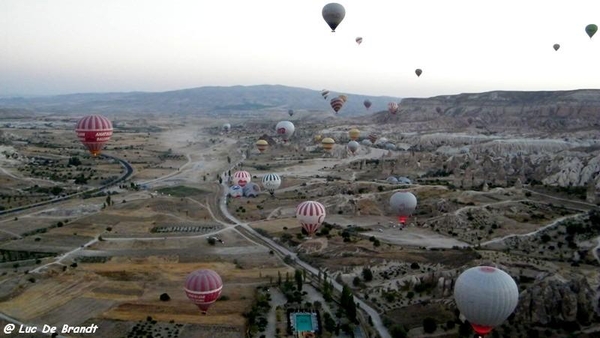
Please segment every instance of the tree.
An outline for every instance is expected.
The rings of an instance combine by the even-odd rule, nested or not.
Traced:
[[[300,270],[296,269],[295,271],[295,275],[294,277],[297,285],[297,289],[300,291],[302,290],[303,278],[302,273]]]
[[[366,267],[368,268],[363,268],[362,275],[365,282],[368,282],[373,280],[373,274],[370,268]]]
[[[393,326],[392,326],[390,330],[390,333],[392,337],[397,338],[406,338],[407,336],[407,335],[406,331],[402,325],[397,324]]]
[[[357,277],[354,277],[353,281],[353,285],[355,286],[359,286],[361,282],[361,281],[360,277],[356,276]]]
[[[215,245],[216,243],[216,239],[213,237],[209,237],[207,240],[210,245]]]
[[[423,321],[423,328],[425,333],[434,333],[437,328],[437,323],[435,319],[430,317],[426,317]]]

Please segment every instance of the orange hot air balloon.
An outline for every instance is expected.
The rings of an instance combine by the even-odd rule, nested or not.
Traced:
[[[89,115],[91,116],[86,116],[79,120],[76,126],[76,134],[79,139],[86,147],[93,156],[97,156],[101,151],[103,147],[110,139],[113,133],[112,123],[105,117],[100,115]]]

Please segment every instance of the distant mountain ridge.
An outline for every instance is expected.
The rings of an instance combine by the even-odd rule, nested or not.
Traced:
[[[600,126],[600,89],[581,89],[566,91],[493,91],[489,92],[439,96],[428,98],[406,98],[402,100],[398,112],[394,115],[387,112],[378,112],[367,118],[372,123],[401,123],[405,125],[410,124],[414,127],[413,131],[420,131],[442,129],[452,129],[457,130],[472,127],[497,131],[509,129],[522,131],[539,130],[557,132],[586,128],[596,128]]]
[[[278,110],[287,112],[287,110],[332,111],[329,102],[331,98],[341,94],[347,94],[348,100],[340,112],[347,116],[370,114],[363,105],[364,99],[369,99],[373,105],[371,109],[376,108],[380,110],[384,109],[390,101],[400,102],[401,98],[385,96],[372,96],[332,91],[326,101],[322,98],[320,91],[316,90],[278,85],[256,85],[252,86],[232,86],[228,87],[212,86],[161,92],[96,93],[73,94],[31,98],[8,98],[0,99],[0,107],[28,109],[39,112],[68,113],[177,113],[192,114],[218,112],[231,112],[269,110]]]

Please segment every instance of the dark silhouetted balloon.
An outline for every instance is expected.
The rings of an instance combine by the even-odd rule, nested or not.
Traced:
[[[559,51],[557,50],[561,47],[560,46],[559,44],[554,44],[553,47],[555,51]]]
[[[597,25],[593,24],[590,24],[586,26],[585,30],[587,34],[591,39],[595,33],[596,33],[598,29]]]
[[[345,11],[344,7],[340,4],[336,3],[330,3],[325,5],[322,10],[322,14],[323,18],[332,30],[333,33],[335,30],[345,17]]]
[[[418,77],[420,77],[421,73],[422,75],[422,70],[420,69],[416,69],[415,72]]]

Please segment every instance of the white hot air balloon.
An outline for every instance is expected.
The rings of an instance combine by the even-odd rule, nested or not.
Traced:
[[[357,151],[359,147],[359,143],[355,141],[350,141],[347,145],[348,149],[353,155]]]
[[[326,214],[326,210],[324,206],[320,203],[315,201],[305,201],[298,205],[296,209],[296,217],[303,228],[311,237],[318,230],[324,220]]]
[[[295,130],[295,127],[293,123],[289,121],[281,121],[279,122],[278,122],[275,129],[276,129],[277,134],[281,136],[282,140],[286,143],[293,134]]]
[[[483,336],[489,333],[493,328],[502,324],[513,312],[518,304],[519,296],[519,290],[513,278],[505,272],[497,268],[489,266],[477,266],[464,271],[456,280],[454,288],[454,297],[458,308],[462,314],[470,323],[477,334]]]
[[[249,172],[245,171],[236,171],[233,175],[232,181],[233,185],[238,185],[243,188],[247,183],[251,182],[251,176]]]
[[[398,215],[399,222],[402,224],[405,224],[409,216],[411,216],[417,206],[417,198],[412,193],[408,192],[395,192],[390,198],[390,206],[394,212]]]
[[[273,173],[263,176],[262,180],[262,184],[265,189],[272,195],[274,195],[274,191],[280,187],[281,183],[281,177],[276,174]]]
[[[222,126],[222,130],[225,132],[229,132],[231,129],[231,124],[229,123],[224,123]]]

